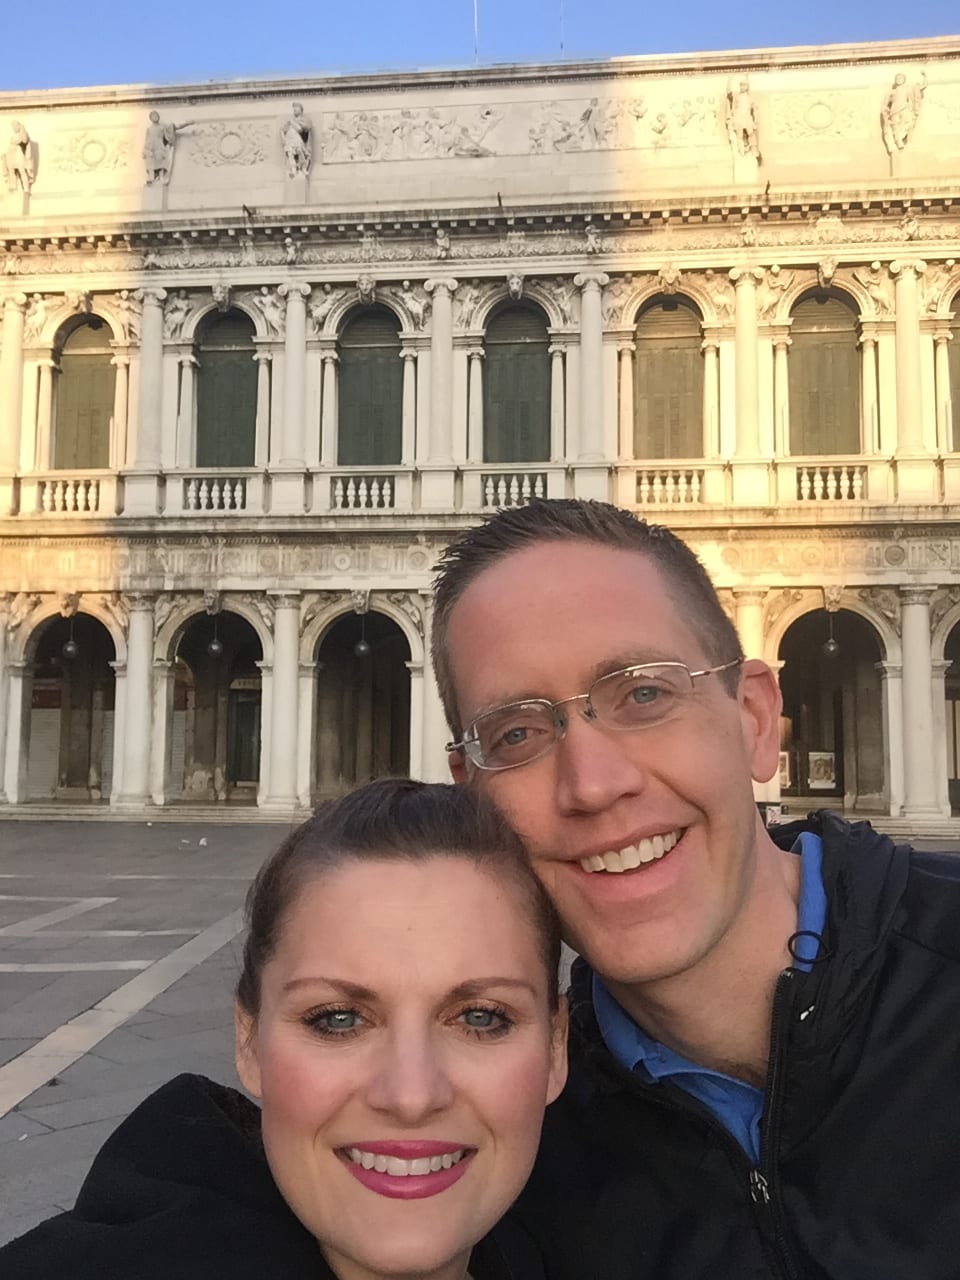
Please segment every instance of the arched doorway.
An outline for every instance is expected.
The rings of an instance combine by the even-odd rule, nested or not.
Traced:
[[[37,634],[32,665],[27,786],[27,798],[72,801],[100,801],[109,800],[113,770],[115,675],[111,664],[116,658],[115,645],[105,626],[92,616],[78,612],[73,618],[55,617],[43,624]]]
[[[215,615],[203,614],[193,617],[185,626],[177,646],[173,688],[173,714],[168,773],[172,798],[193,803],[239,802],[256,803],[259,782],[261,731],[261,641],[251,624],[235,613],[224,611]]]
[[[780,680],[784,706],[781,728],[781,794],[802,799],[804,803],[872,812],[883,808],[890,783],[886,779],[881,677],[876,665],[884,658],[879,638],[872,626],[859,615],[842,609],[835,611],[818,610],[802,616],[785,632],[778,654],[783,663]]]
[[[409,772],[410,701],[409,646],[399,626],[383,614],[372,611],[362,615],[353,612],[336,620],[320,643],[317,660],[317,729],[315,742],[313,792],[320,799],[341,795],[358,783],[383,775],[403,775]]]

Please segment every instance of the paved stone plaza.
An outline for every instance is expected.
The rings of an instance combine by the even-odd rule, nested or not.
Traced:
[[[127,822],[0,822],[0,1244],[62,1209],[71,1207],[93,1155],[121,1119],[159,1084],[181,1071],[198,1071],[233,1085],[232,990],[239,971],[242,899],[253,872],[288,829],[283,825],[248,822],[242,825]]]
[[[0,1244],[61,1209],[71,1207],[93,1154],[123,1117],[156,1086],[180,1071],[200,1071],[225,1082],[236,1083],[232,1060],[232,987],[237,977],[243,895],[255,869],[286,832],[286,826],[257,823],[238,825],[128,822],[0,822]]]

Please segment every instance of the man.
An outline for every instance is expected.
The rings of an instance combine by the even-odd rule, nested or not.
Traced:
[[[453,736],[450,759],[455,777],[488,793],[514,823],[563,919],[568,941],[584,957],[573,978],[571,1077],[565,1096],[549,1110],[539,1162],[517,1211],[546,1252],[550,1274],[563,1280],[769,1280],[956,1280],[960,1269],[960,982],[960,858],[917,854],[826,812],[769,838],[754,803],[751,780],[767,781],[777,769],[779,690],[767,665],[746,657],[701,564],[673,534],[601,503],[540,502],[502,512],[449,548],[441,563],[435,610],[434,661]]]

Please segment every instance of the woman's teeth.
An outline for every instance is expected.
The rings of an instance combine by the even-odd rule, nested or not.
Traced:
[[[463,1158],[466,1149],[431,1157],[422,1157],[410,1160],[375,1153],[351,1147],[347,1152],[350,1160],[366,1169],[397,1177],[420,1176],[451,1168]]]

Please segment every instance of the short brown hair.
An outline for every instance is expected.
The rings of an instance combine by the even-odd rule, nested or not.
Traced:
[[[259,1012],[262,971],[277,949],[285,919],[304,883],[352,861],[375,860],[419,862],[434,858],[463,858],[512,888],[536,935],[538,950],[546,971],[551,1011],[556,1011],[559,999],[560,928],[554,909],[529,864],[518,837],[491,803],[475,792],[449,784],[429,784],[403,778],[376,780],[319,807],[315,814],[288,836],[262,867],[248,891],[246,905],[247,932],[236,996],[240,1008],[254,1020]]]
[[[484,570],[513,553],[548,541],[584,541],[616,549],[632,550],[648,556],[662,576],[666,590],[690,626],[711,663],[725,662],[744,655],[740,640],[703,565],[690,547],[663,525],[651,524],[612,504],[578,499],[535,499],[524,505],[501,510],[455,540],[444,552],[436,567],[432,660],[445,713],[454,738],[461,738],[462,730],[447,648],[447,633],[452,610],[467,588]],[[734,669],[720,676],[731,695],[737,689],[738,671]]]

